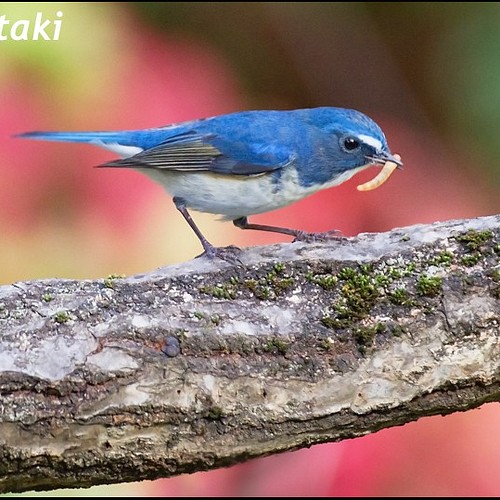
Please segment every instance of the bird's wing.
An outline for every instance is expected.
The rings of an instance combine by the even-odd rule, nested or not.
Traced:
[[[99,166],[104,167],[117,167],[146,168],[184,172],[209,172],[238,175],[257,175],[280,169],[291,161],[291,157],[281,150],[274,153],[267,148],[264,153],[264,148],[251,150],[246,144],[236,148],[230,141],[224,141],[214,135],[201,135],[193,131],[188,131],[169,138],[160,144],[127,158],[115,160]]]

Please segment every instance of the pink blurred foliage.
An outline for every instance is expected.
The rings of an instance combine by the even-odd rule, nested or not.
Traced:
[[[14,80],[0,84],[0,106],[2,110],[0,121],[0,155],[3,159],[3,166],[0,170],[0,208],[1,218],[7,221],[15,221],[15,228],[21,231],[29,230],[29,225],[37,216],[37,206],[45,186],[50,183],[50,179],[55,173],[50,169],[40,168],[40,162],[32,149],[28,147],[19,140],[12,139],[11,135],[17,132],[24,131],[27,125],[31,127],[33,123],[37,123],[38,117],[42,112],[38,105],[34,89],[27,85],[20,84]]]
[[[340,496],[497,496],[500,490],[500,480],[497,472],[500,465],[496,440],[500,409],[498,404],[494,403],[463,413],[457,413],[444,417],[429,417],[404,426],[385,430],[362,438],[342,443],[343,454],[336,470],[325,490]]]

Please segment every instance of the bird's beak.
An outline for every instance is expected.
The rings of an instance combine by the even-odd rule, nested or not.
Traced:
[[[383,167],[374,179],[357,186],[358,191],[367,191],[375,189],[383,184],[389,178],[396,168],[401,168],[402,166],[401,158],[398,154],[394,155],[388,152],[377,152],[377,154],[372,156],[366,156],[365,158],[376,164],[383,164]]]
[[[365,158],[376,164],[380,164],[384,165],[388,161],[396,164],[398,169],[402,168],[403,164],[401,160],[397,158],[388,151],[378,151],[375,155],[370,156],[366,156]]]

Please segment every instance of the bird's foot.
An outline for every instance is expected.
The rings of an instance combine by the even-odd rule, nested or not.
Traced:
[[[239,247],[232,245],[224,247],[216,247],[211,245],[205,247],[205,251],[201,254],[196,257],[197,258],[205,257],[211,260],[217,258],[218,258],[234,265],[241,265],[242,263],[238,257],[242,250]]]
[[[316,242],[334,240],[342,241],[346,240],[341,231],[337,230],[329,230],[331,231],[313,233],[315,232],[297,231],[297,232],[293,241],[299,241],[313,243],[311,242]]]

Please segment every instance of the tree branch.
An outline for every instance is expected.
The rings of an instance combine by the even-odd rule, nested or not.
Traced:
[[[156,478],[225,466],[259,456],[362,435],[430,415],[463,411],[500,398],[500,355],[499,332],[500,290],[500,215],[469,220],[408,227],[381,234],[364,234],[341,242],[284,244],[244,250],[239,265],[201,259],[138,276],[91,281],[49,280],[26,282],[0,287],[0,492],[82,486]]]

